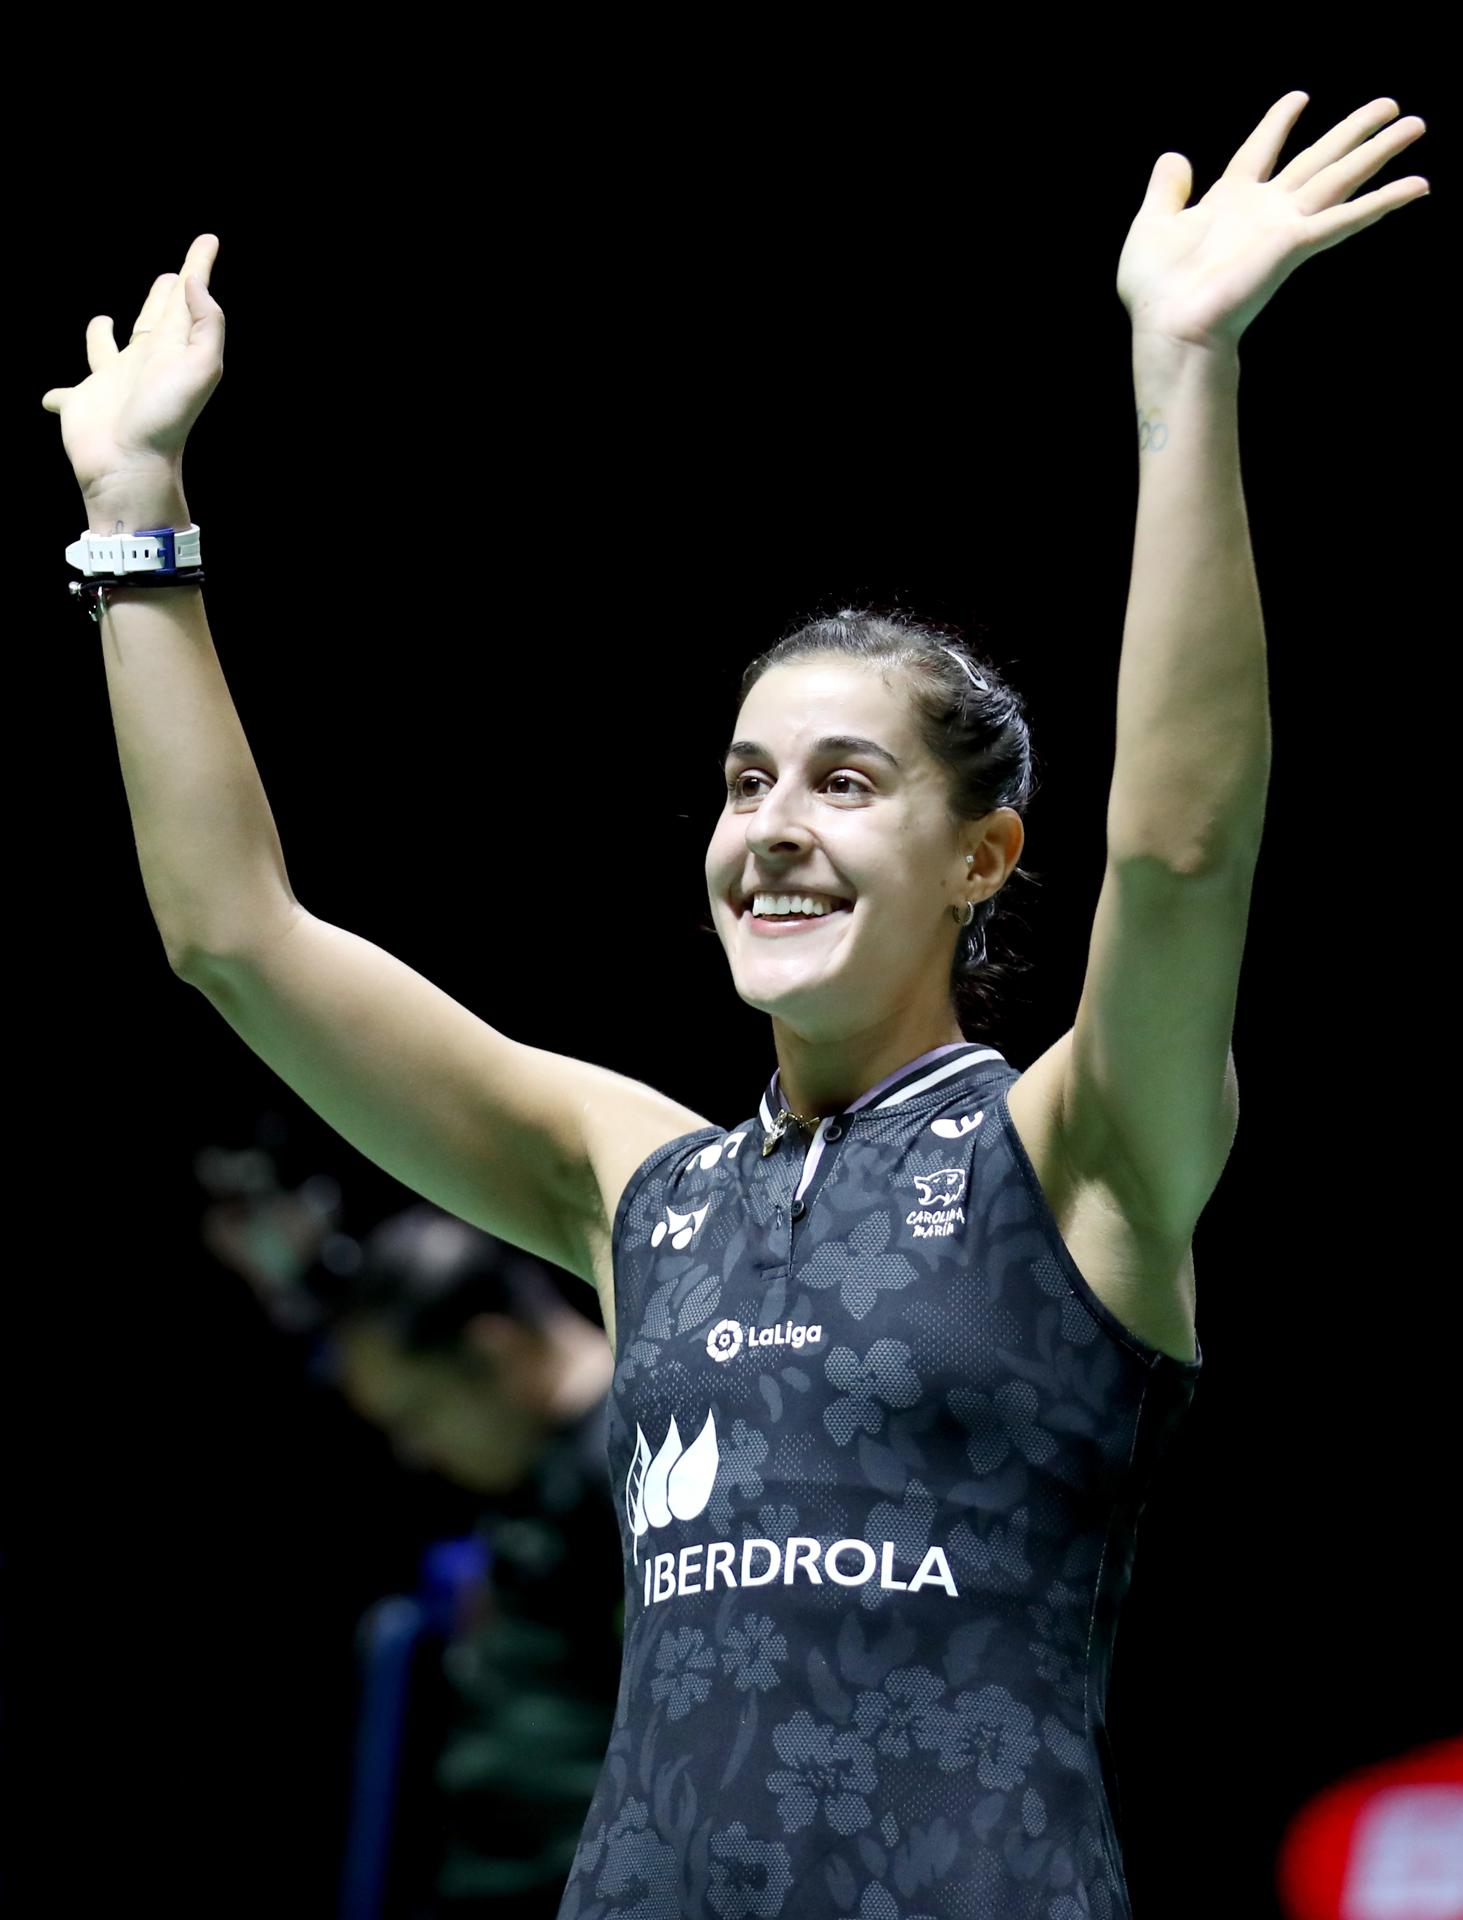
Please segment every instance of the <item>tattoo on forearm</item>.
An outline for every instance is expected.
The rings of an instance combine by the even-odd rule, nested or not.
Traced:
[[[1147,451],[1157,452],[1163,450],[1168,438],[1168,428],[1158,414],[1145,415],[1141,405],[1136,408],[1138,431],[1138,445],[1140,453]]]

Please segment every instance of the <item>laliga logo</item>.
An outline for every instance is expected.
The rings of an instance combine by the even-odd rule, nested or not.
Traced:
[[[720,1460],[713,1414],[709,1412],[702,1430],[689,1447],[683,1447],[674,1417],[670,1421],[666,1437],[653,1459],[642,1429],[637,1421],[637,1442],[626,1484],[627,1517],[635,1540],[635,1561],[638,1565],[638,1540],[651,1528],[667,1527],[673,1519],[692,1520],[702,1513],[710,1498]]]
[[[712,1328],[707,1338],[707,1350],[709,1357],[718,1362],[725,1362],[734,1358],[742,1347],[742,1330],[740,1324],[728,1319],[719,1322]]]
[[[805,1343],[818,1345],[822,1338],[822,1325],[795,1325],[790,1319],[785,1324],[759,1329],[752,1325],[746,1328],[747,1342],[751,1347],[784,1346],[800,1349]],[[721,1364],[732,1360],[740,1352],[743,1342],[743,1330],[737,1322],[728,1319],[717,1323],[708,1334],[706,1348],[709,1357]]]

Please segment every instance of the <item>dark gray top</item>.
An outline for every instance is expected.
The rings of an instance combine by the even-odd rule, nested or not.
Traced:
[[[619,1510],[626,1590],[623,1657],[613,1733],[560,1908],[560,1920],[855,1916],[868,1920],[1129,1920],[1104,1703],[1118,1612],[1129,1582],[1136,1529],[1157,1459],[1191,1400],[1202,1363],[1169,1357],[1125,1329],[1077,1271],[1008,1114],[1006,1091],[1019,1075],[994,1047],[973,1043],[932,1049],[810,1133],[779,1126],[776,1075],[753,1119],[730,1131],[709,1127],[661,1146],[630,1178],[613,1223],[618,1355],[609,1403],[609,1471]]]

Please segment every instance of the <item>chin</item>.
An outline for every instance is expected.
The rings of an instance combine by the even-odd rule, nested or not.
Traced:
[[[763,979],[754,983],[733,977],[737,992],[745,1004],[790,1028],[805,1040],[815,1042],[836,1040],[849,1030],[852,995],[844,983],[824,980],[789,984],[780,990]]]

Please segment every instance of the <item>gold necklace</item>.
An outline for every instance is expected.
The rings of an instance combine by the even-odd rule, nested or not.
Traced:
[[[816,1128],[825,1116],[804,1116],[784,1107],[779,1112],[765,1136],[762,1151],[763,1158],[769,1156],[785,1133],[789,1121],[795,1121],[804,1128]]]

